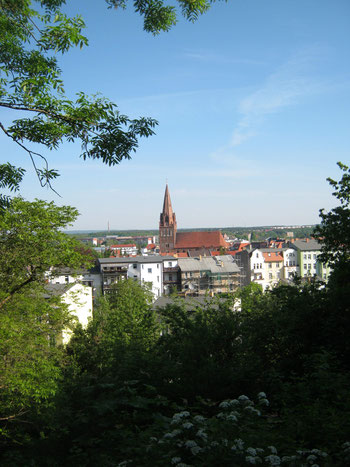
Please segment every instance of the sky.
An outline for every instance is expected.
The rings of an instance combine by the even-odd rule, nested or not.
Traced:
[[[106,229],[109,221],[110,229],[157,229],[167,181],[179,228],[187,228],[316,224],[320,208],[330,209],[337,204],[326,177],[341,178],[336,162],[349,163],[350,135],[350,0],[231,0],[217,3],[194,24],[181,19],[171,31],[155,37],[143,31],[142,21],[130,6],[125,10],[108,10],[103,0],[68,0],[65,10],[70,15],[81,14],[85,21],[89,46],[58,57],[67,95],[72,99],[78,91],[106,96],[118,105],[120,112],[131,117],[150,116],[160,121],[155,136],[142,140],[131,160],[110,168],[97,161],[82,161],[79,143],[65,143],[56,151],[41,150],[61,176],[53,184],[60,197],[39,186],[26,155],[4,136],[0,136],[1,158],[28,169],[20,193],[27,199],[39,198],[75,206],[81,214],[72,229]],[[1,110],[0,118],[7,119],[11,116]]]

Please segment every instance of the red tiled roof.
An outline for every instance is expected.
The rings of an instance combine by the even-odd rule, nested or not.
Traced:
[[[149,250],[152,249],[156,248],[156,245],[153,243],[149,243],[151,244],[148,244],[146,248]]]
[[[222,235],[220,231],[200,231],[196,232],[178,232],[176,235],[176,240],[175,249],[200,248],[221,248],[219,247],[227,248],[228,246]]]
[[[263,252],[263,254],[265,262],[278,262],[283,261],[283,256],[281,252],[275,252],[271,251],[271,253]]]
[[[179,258],[183,258],[187,257],[186,258],[188,257],[188,253],[186,252],[180,252],[176,253],[176,256]]]

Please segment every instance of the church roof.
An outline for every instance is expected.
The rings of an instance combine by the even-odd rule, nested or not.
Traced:
[[[163,209],[162,214],[168,216],[170,220],[171,218],[172,220],[173,213],[171,201],[169,192],[167,183],[166,186],[164,198]]]
[[[195,231],[193,232],[177,232],[176,237],[175,249],[198,248],[221,248],[219,247],[227,248],[227,244],[224,239],[220,231]]]

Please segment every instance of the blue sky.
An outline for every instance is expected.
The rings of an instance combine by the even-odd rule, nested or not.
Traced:
[[[57,168],[62,175],[54,184],[62,199],[38,186],[25,155],[1,136],[4,157],[29,169],[21,192],[28,200],[37,197],[75,206],[82,213],[74,229],[105,229],[109,220],[111,229],[157,228],[167,179],[179,227],[185,228],[317,223],[319,208],[332,209],[336,201],[326,180],[328,176],[339,178],[338,160],[349,164],[350,80],[350,1],[343,0],[239,0],[214,4],[211,10],[194,24],[181,20],[172,31],[155,37],[143,31],[141,19],[131,10],[108,10],[102,0],[68,0],[67,13],[80,13],[86,21],[89,47],[71,52],[60,59],[67,94],[71,97],[80,90],[91,94],[99,92],[117,103],[121,112],[133,117],[152,116],[160,121],[155,136],[142,141],[132,160],[110,169],[95,161],[79,160],[79,144],[64,144],[58,151],[47,153],[51,166]]]

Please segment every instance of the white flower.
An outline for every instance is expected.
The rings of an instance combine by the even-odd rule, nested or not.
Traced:
[[[256,456],[257,452],[255,451],[257,450],[251,447],[250,447],[246,449],[246,453],[252,456]]]
[[[191,451],[193,455],[197,455],[198,453],[202,451],[202,448],[198,446],[195,446],[191,448]]]
[[[219,404],[219,408],[228,408],[230,406],[229,401],[224,401]]]
[[[181,430],[177,429],[176,429],[169,433],[166,433],[163,437],[163,439],[173,438],[174,437],[181,433]]]
[[[254,464],[256,464],[256,460],[255,457],[251,456],[247,456],[245,459],[247,463]]]
[[[258,398],[266,398],[266,393],[265,392],[261,392],[258,394]]]
[[[202,429],[199,429],[196,434],[197,437],[199,437],[205,441],[206,439],[207,441],[207,436],[206,432]]]
[[[261,412],[255,408],[251,406],[247,406],[243,409],[250,412],[251,413],[257,414],[259,417],[261,414]]]
[[[269,405],[269,401],[267,399],[263,398],[259,400],[260,405],[270,406]]]
[[[235,422],[238,421],[237,417],[235,415],[231,414],[227,416],[226,419],[227,420]]]
[[[239,450],[243,450],[244,448],[244,442],[240,439],[235,439],[234,441],[235,445]]]
[[[308,456],[306,460],[309,462],[312,462],[318,459],[317,458],[316,456],[311,454],[311,455]]]
[[[193,427],[193,424],[190,422],[186,422],[182,424],[182,427],[186,429],[189,429]]]
[[[269,448],[272,454],[277,454],[277,449],[273,446],[268,446],[268,450]]]
[[[270,455],[265,457],[265,461],[270,463],[268,464],[271,466],[279,466],[281,463],[281,458],[278,456],[274,455]]]
[[[249,399],[247,396],[243,395],[242,395],[238,397],[238,400],[242,402],[250,400]]]
[[[190,448],[196,447],[197,445],[197,443],[193,440],[189,440],[185,442],[185,447]]]
[[[179,457],[174,457],[171,459],[171,463],[174,464],[179,464],[177,463],[181,462],[181,458]]]
[[[205,418],[204,417],[200,415],[196,415],[194,418],[194,422],[195,421],[199,423],[204,422],[205,420]]]

